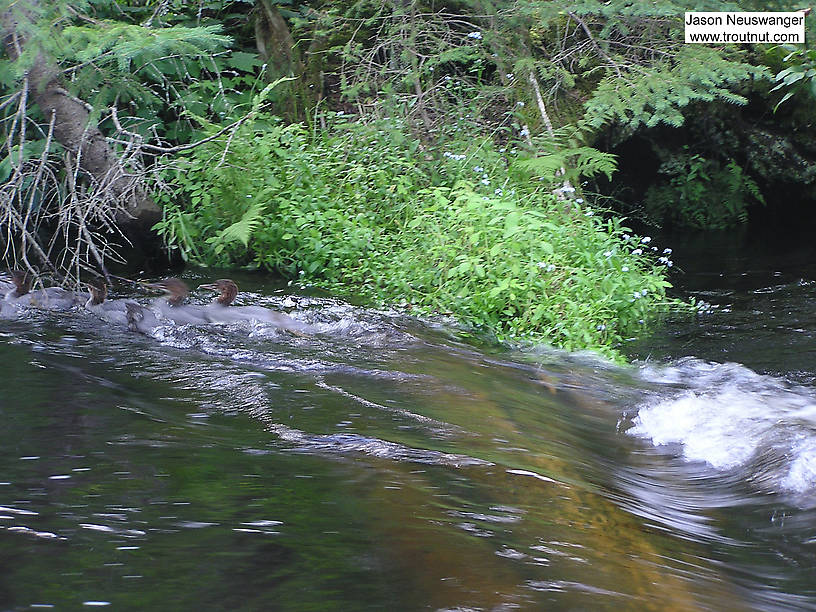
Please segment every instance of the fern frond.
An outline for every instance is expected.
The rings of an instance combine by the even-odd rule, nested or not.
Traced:
[[[766,67],[726,60],[717,50],[699,45],[685,45],[672,60],[661,63],[649,70],[643,70],[636,74],[628,74],[625,80],[613,75],[607,76],[596,89],[592,97],[585,105],[587,113],[586,120],[590,126],[597,128],[611,121],[616,121],[632,130],[643,124],[649,127],[662,123],[675,127],[682,126],[684,119],[680,109],[693,101],[711,101],[718,99],[734,104],[745,105],[747,98],[731,90],[743,82],[753,79],[770,79],[771,75]]]
[[[254,231],[262,221],[264,211],[266,206],[265,202],[258,201],[253,204],[242,216],[240,220],[223,229],[215,238],[214,243],[217,245],[227,245],[234,242],[240,242],[246,247]]]

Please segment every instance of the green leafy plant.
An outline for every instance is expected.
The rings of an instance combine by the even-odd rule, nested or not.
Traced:
[[[224,142],[214,142],[189,154],[175,177],[179,192],[167,202],[165,219],[158,227],[170,244],[203,265],[256,265],[342,295],[361,296],[377,304],[401,305],[416,312],[450,315],[467,325],[508,338],[544,339],[569,349],[593,348],[615,356],[615,346],[642,327],[649,316],[667,306],[665,268],[615,217],[607,219],[581,201],[558,200],[550,190],[557,177],[542,166],[535,169],[542,182],[512,169],[518,154],[499,153],[489,139],[473,139],[461,153],[444,150],[428,160],[416,154],[418,145],[398,122],[345,123],[342,116],[326,116],[331,127],[314,133],[299,125],[282,126],[273,117],[260,117],[231,136],[226,152]],[[587,150],[572,150],[564,159],[596,159],[602,171],[612,162]]]
[[[756,182],[743,171],[742,167],[732,159],[724,164],[697,154],[690,154],[686,147],[685,154],[673,155],[661,165],[660,173],[667,177],[667,183],[653,186],[646,192],[644,204],[648,217],[659,222],[671,222],[681,226],[702,229],[723,229],[747,222],[749,205],[755,202],[764,204],[764,198]]]
[[[783,90],[786,92],[774,108],[774,112],[786,101],[798,93],[804,93],[816,101],[816,49],[801,49],[791,45],[784,47],[791,52],[783,58],[783,62],[789,66],[776,74],[775,79],[777,84],[771,91]]]

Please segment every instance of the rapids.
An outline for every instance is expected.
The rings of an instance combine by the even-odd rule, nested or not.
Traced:
[[[591,355],[569,354],[544,347],[508,348],[466,340],[454,325],[356,306],[342,300],[240,278],[245,303],[281,309],[314,331],[301,335],[254,322],[160,327],[150,338],[104,324],[88,313],[28,311],[23,318],[0,321],[0,361],[4,368],[0,407],[0,609],[109,607],[113,609],[380,610],[627,609],[631,610],[816,610],[816,390],[813,385],[816,326],[807,308],[815,288],[792,258],[788,264],[735,262],[753,276],[733,279],[708,275],[704,251],[696,267],[685,261],[685,294],[711,302],[712,309],[692,320],[669,321],[664,330],[628,348],[635,363],[620,367]],[[190,270],[191,285],[204,278]]]

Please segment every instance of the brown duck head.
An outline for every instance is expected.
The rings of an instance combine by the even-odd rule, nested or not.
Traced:
[[[153,289],[161,291],[167,296],[167,302],[172,306],[177,306],[181,305],[189,293],[188,286],[181,280],[175,277],[171,277],[155,283],[147,283],[143,286]]]
[[[239,290],[237,284],[233,281],[229,279],[220,279],[212,283],[199,285],[199,288],[209,289],[212,290],[217,291],[221,294],[216,298],[215,302],[224,306],[228,306],[233,302],[237,295]]]

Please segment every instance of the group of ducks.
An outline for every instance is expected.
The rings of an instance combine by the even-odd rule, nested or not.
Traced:
[[[140,283],[145,287],[163,292],[163,296],[155,299],[147,306],[130,299],[107,300],[107,285],[100,279],[88,284],[89,296],[86,302],[80,294],[60,288],[52,287],[31,291],[31,277],[24,272],[12,271],[8,280],[0,280],[0,293],[4,294],[0,306],[0,318],[15,318],[21,308],[30,307],[54,310],[66,310],[81,306],[106,322],[148,335],[156,328],[169,322],[178,325],[254,321],[271,324],[277,327],[298,333],[307,331],[307,325],[284,314],[263,307],[231,305],[238,293],[238,286],[231,279],[220,279],[212,283],[203,284],[198,287],[215,291],[220,293],[212,303],[203,306],[183,304],[189,293],[187,285],[180,279],[171,277],[155,283]]]

